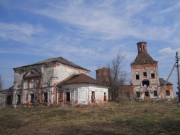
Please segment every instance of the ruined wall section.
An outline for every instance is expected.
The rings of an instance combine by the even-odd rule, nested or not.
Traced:
[[[34,70],[38,72],[38,73],[42,73],[42,66],[40,65],[34,65],[36,66],[31,66],[19,68],[15,68],[14,71],[14,88],[15,90],[22,89],[23,78],[25,74],[29,71],[33,69]],[[27,88],[27,84],[25,81],[25,86],[23,87]]]
[[[54,79],[52,81],[52,85],[56,85],[54,84],[61,82],[65,79],[66,79],[71,76],[74,75],[78,74],[82,74],[82,73],[87,75],[88,73],[88,71],[86,70],[84,70],[76,68],[61,64],[62,63],[56,63],[55,67],[54,68]]]
[[[46,87],[47,85],[52,86],[59,82],[63,81],[63,80],[72,75],[77,74],[82,74],[80,73],[88,74],[88,72],[89,71],[76,68],[61,64],[62,63],[50,63],[46,64],[38,65],[24,67],[20,68],[14,69],[14,89],[22,89],[22,84],[24,75],[31,70],[34,70],[38,72],[42,75],[42,87]],[[24,88],[25,88],[29,87],[26,85],[28,85],[25,81]]]
[[[63,85],[62,88],[64,92],[65,95],[66,92],[70,92],[70,100],[71,98],[70,102],[73,104],[91,104],[92,102],[92,93],[94,93],[94,102],[98,103],[102,103],[108,101],[108,88],[103,86],[101,86],[90,84],[71,84],[69,85]],[[106,101],[104,101],[105,95],[106,97]],[[64,99],[66,98],[65,96]]]
[[[132,77],[132,81],[134,86],[142,86],[142,81],[144,80],[148,80],[150,81],[150,85],[159,85],[159,80],[158,69],[158,65],[156,64],[146,64],[142,65],[131,65]],[[153,72],[155,76],[153,79],[151,76],[151,75]],[[145,75],[142,73],[146,72],[147,74],[147,76],[143,76]],[[139,79],[136,79],[136,75],[139,75]]]
[[[157,91],[157,93],[160,93],[160,86],[159,79],[158,68],[158,64],[144,64],[142,65],[131,65],[132,77],[132,81],[134,88],[134,95],[136,95],[136,92],[140,92],[140,96],[139,99],[143,99],[143,101],[146,97],[145,96],[145,92],[148,91],[149,93],[149,98],[151,99],[156,98],[158,97],[154,95],[154,91]],[[147,81],[149,82],[149,86],[145,87],[147,86],[143,85],[143,81]],[[139,75],[139,79],[137,79],[137,75]],[[146,76],[144,75],[145,71],[147,75]],[[153,78],[151,74],[154,74],[154,76]],[[159,98],[161,98],[161,95],[159,95]]]
[[[20,98],[14,98],[14,104],[16,104],[20,99],[22,104],[26,104],[32,101],[30,100],[33,98],[35,101],[40,100],[43,102],[44,95],[39,93],[47,93],[48,104],[52,104],[56,103],[57,99],[57,91],[56,84],[57,84],[67,78],[75,74],[80,74],[82,73],[87,74],[88,72],[89,71],[85,70],[68,66],[60,63],[58,62],[50,62],[52,63],[47,63],[43,64],[26,66],[14,69],[14,95],[20,95]],[[34,76],[26,78],[26,75],[29,74],[31,75],[31,71],[32,71],[38,74],[38,76]],[[34,95],[33,97],[30,96]]]
[[[174,99],[173,86],[174,85],[165,85],[167,86],[162,86],[160,87],[161,91],[161,98],[164,99],[170,99],[168,100]],[[169,95],[168,96],[166,91],[169,91]]]

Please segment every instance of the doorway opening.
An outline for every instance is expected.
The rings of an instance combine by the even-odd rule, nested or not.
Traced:
[[[7,105],[11,105],[12,103],[12,95],[8,95],[7,98]]]
[[[66,101],[70,102],[70,92],[66,92]]]
[[[34,103],[34,94],[29,95],[31,96],[31,100],[30,103]]]
[[[92,91],[91,100],[91,102],[95,102],[95,93],[96,92]]]
[[[48,93],[44,93],[44,102],[48,102]]]
[[[21,101],[21,96],[19,95],[17,95],[17,105],[20,105]]]
[[[149,91],[145,92],[145,96],[149,96],[149,92],[147,92]]]
[[[107,101],[106,94],[106,92],[104,92],[104,101]]]

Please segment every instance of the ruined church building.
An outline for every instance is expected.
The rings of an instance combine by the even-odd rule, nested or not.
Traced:
[[[18,106],[38,104],[49,105],[53,104],[60,105],[70,104],[73,105],[85,104],[102,103],[107,102],[110,98],[108,90],[109,88],[100,82],[105,75],[110,75],[110,70],[107,68],[101,68],[96,71],[96,79],[91,78],[88,74],[89,70],[73,63],[61,57],[57,57],[32,64],[14,68],[14,86],[8,89],[0,91],[0,106],[11,106],[16,107]],[[138,54],[134,61],[131,63],[132,83],[131,85],[126,85],[119,87],[119,97],[125,97],[125,99],[151,100],[155,99],[159,100],[164,99],[174,99],[173,90],[173,86],[171,82],[166,82],[163,78],[159,78],[158,71],[158,62],[153,59],[147,52],[147,42],[138,42],[137,45]]]
[[[138,42],[137,45],[137,51],[138,53],[134,61],[130,64],[131,68],[132,80],[132,84],[130,85],[124,85],[119,87],[119,94],[117,98],[118,99],[129,99],[148,100],[159,100],[166,99],[170,100],[174,99],[173,88],[173,84],[169,82],[166,82],[163,78],[159,78],[158,69],[158,61],[156,61],[148,54],[147,49],[147,43],[145,42]],[[103,68],[96,70],[97,78],[100,82],[103,78],[108,78],[107,75],[109,74],[110,70],[107,68]]]

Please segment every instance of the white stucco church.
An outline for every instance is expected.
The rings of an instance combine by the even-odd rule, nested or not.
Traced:
[[[89,76],[88,75],[89,70],[75,64],[61,57],[57,57],[43,61],[32,64],[14,68],[14,77],[13,98],[12,105],[14,107],[26,105],[41,104],[47,105],[56,104],[70,104],[74,105],[85,104],[102,103],[108,101],[108,88],[104,85]]]

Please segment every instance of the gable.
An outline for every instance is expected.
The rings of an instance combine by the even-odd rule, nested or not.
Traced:
[[[29,71],[24,75],[24,78],[33,78],[40,77],[42,75],[34,69],[33,69]]]

